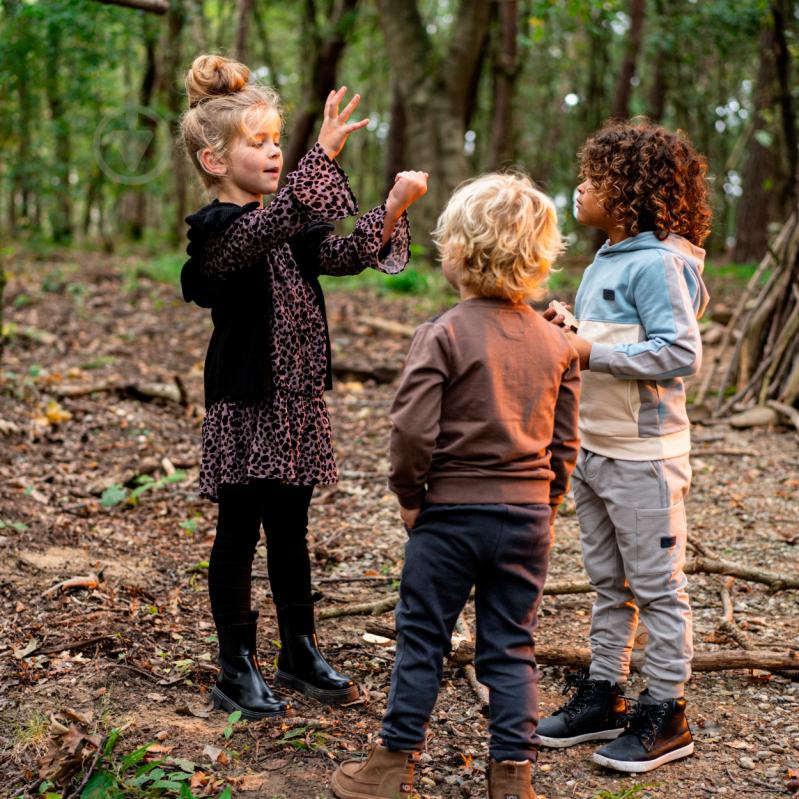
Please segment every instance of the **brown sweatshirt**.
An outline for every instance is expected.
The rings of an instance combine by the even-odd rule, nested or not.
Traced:
[[[415,333],[392,410],[390,487],[405,508],[417,508],[424,502],[432,504],[467,503],[550,504],[556,508],[562,499],[578,454],[578,411],[580,380],[578,356],[561,331],[528,306],[490,297],[465,300],[435,319],[420,326]]]

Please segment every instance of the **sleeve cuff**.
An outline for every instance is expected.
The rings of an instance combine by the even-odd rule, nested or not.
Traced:
[[[358,204],[349,184],[347,175],[336,162],[328,157],[318,141],[302,158],[294,171],[287,176],[287,184],[298,201],[309,209],[312,216],[326,221],[342,219],[358,213]]]
[[[391,275],[396,274],[404,270],[410,259],[410,247],[411,241],[410,226],[407,213],[404,211],[396,223],[390,239],[378,252],[376,270]],[[381,207],[384,219],[385,213],[385,202]]]
[[[593,343],[591,349],[588,367],[590,371],[608,373],[612,373],[610,363],[614,350],[612,345]]]
[[[423,504],[425,495],[425,490],[409,495],[397,496],[400,505],[407,510],[415,510],[420,508]]]

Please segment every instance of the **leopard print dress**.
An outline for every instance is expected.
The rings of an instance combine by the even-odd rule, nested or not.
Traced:
[[[272,303],[271,369],[274,389],[270,397],[255,401],[221,399],[210,406],[203,423],[200,495],[217,502],[220,484],[243,484],[259,479],[273,479],[296,485],[333,484],[339,479],[333,453],[331,425],[323,396],[327,363],[324,321],[318,302],[294,260],[286,240],[310,222],[338,220],[359,211],[344,171],[316,144],[303,158],[268,206],[242,215],[208,246],[204,268],[220,279],[234,270],[253,267],[267,269]],[[395,227],[389,247],[382,248],[385,204],[361,216],[350,236],[328,236],[322,244],[319,259],[323,275],[354,275],[369,267],[392,274],[402,271],[410,256],[410,231],[405,213]]]

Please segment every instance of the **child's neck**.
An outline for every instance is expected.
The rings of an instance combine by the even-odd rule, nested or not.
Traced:
[[[623,227],[613,227],[608,229],[604,229],[604,231],[608,237],[609,242],[611,246],[615,245],[628,238],[629,238]]]
[[[231,203],[242,206],[254,202],[258,202],[260,207],[264,204],[262,195],[250,193],[235,186],[226,186],[221,189],[217,195],[218,201],[222,203]]]

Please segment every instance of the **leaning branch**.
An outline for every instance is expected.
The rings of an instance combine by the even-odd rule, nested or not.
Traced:
[[[96,0],[100,2],[107,4],[120,6],[144,11],[161,15],[166,13],[169,9],[169,3],[165,0]]]

